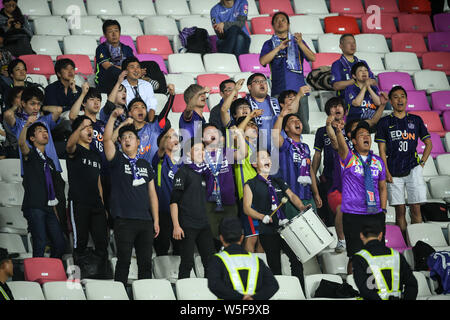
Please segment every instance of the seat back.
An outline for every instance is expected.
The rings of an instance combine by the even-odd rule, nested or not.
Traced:
[[[88,14],[87,13],[83,0],[51,0],[53,16],[54,15],[66,16],[70,16],[75,13],[81,16],[85,16]]]
[[[431,93],[432,109],[439,112],[444,112],[448,110],[450,110],[450,90],[445,90],[447,91],[439,91],[433,92]]]
[[[176,300],[175,295],[172,289],[171,283],[167,280],[163,279],[140,279],[142,280],[137,280],[132,283],[132,289],[134,300]]]
[[[70,29],[72,35],[88,35],[92,36],[99,37],[103,36],[102,27],[102,20],[96,16],[81,16],[79,21],[79,25]]]
[[[142,0],[123,0],[121,1],[122,5],[123,14],[129,16],[135,16],[142,17],[147,16],[156,15],[156,10],[155,12],[154,4],[152,1]]]
[[[422,57],[423,69],[427,69],[445,72],[448,77],[450,74],[450,52],[429,52],[424,54],[423,55]]]
[[[173,0],[169,1],[165,0],[156,0],[155,3],[155,8],[158,15],[173,16],[179,15],[184,16],[184,15],[188,16],[190,15],[190,11],[188,6],[186,0]]]
[[[164,59],[168,59],[168,55],[173,54],[173,50],[170,44],[169,40],[167,36],[157,35],[145,35],[136,37],[136,44],[138,53],[142,54],[145,53],[156,54],[161,55]]]
[[[12,281],[7,283],[13,295],[15,300],[45,300],[45,298],[40,285],[36,282],[22,281]]]
[[[445,72],[439,71],[427,70],[423,70],[414,73],[413,77],[415,86],[417,90],[427,90],[427,92],[431,94],[432,92],[437,91],[446,90],[450,90],[450,86]]]
[[[205,73],[206,71],[200,54],[194,53],[184,53],[182,54],[172,54],[168,56],[168,65],[169,73]]]
[[[239,57],[239,62],[240,68],[242,72],[257,72],[265,74],[266,76],[270,76],[270,73],[271,75],[269,64],[264,67],[260,64],[259,59],[259,55],[257,54],[241,54]]]
[[[250,48],[249,46],[249,53],[257,54],[259,55],[263,46],[265,41],[270,40],[271,36],[272,35],[266,34],[253,34],[249,37],[251,38]]]
[[[440,52],[438,51],[449,52],[450,50],[450,31],[446,31],[448,32],[437,32],[429,33],[428,36],[428,41],[429,51],[435,51]]]
[[[363,33],[365,34],[361,34],[355,35],[355,39],[358,51],[362,52],[379,53],[386,53],[390,52],[386,39],[383,35],[377,34],[369,34]]]
[[[19,234],[5,233],[0,233],[0,239],[1,247],[7,249],[10,254],[25,254],[26,250],[21,237]]]
[[[118,1],[116,0],[86,0],[86,5],[89,16],[118,16],[122,15],[122,12]]]
[[[129,298],[122,282],[112,281],[90,281],[85,284],[85,288],[86,296],[87,300],[129,300]]]
[[[274,275],[279,285],[279,289],[269,300],[305,300],[306,298],[304,294],[298,278],[294,276],[278,275]]]
[[[429,1],[425,0],[400,0],[398,1],[399,5],[399,9],[401,12],[414,13],[418,13],[418,14],[422,13],[430,15],[431,13],[431,6]]]
[[[144,19],[144,34],[159,35],[172,36],[178,36],[179,32],[178,28],[174,19],[169,17],[163,16],[149,16]]]
[[[209,15],[210,13],[211,8],[217,4],[217,0],[190,0],[189,3],[191,14],[196,15]]]
[[[52,282],[47,282],[42,285],[42,289],[46,300],[87,300],[85,295],[82,287],[80,283],[69,282],[63,281],[56,281]]]
[[[372,34],[381,34],[387,38],[391,38],[393,34],[397,33],[397,29],[394,20],[394,16],[389,14],[381,14],[380,19],[380,24],[376,26],[373,22],[373,14],[366,14],[361,17],[362,27],[362,32]]]
[[[393,70],[403,72],[413,73],[413,72],[421,70],[420,64],[416,54],[411,52],[392,52],[385,54],[385,64],[387,70]]]
[[[289,15],[293,15],[294,13],[293,9],[292,8],[290,0],[259,0],[259,8],[260,14],[266,14],[273,15],[278,12],[284,12]]]
[[[0,204],[3,206],[18,206],[22,205],[24,194],[24,189],[21,183],[12,183],[0,182]]]
[[[415,14],[413,15],[409,14],[399,15],[398,20],[399,28],[399,32],[408,33],[420,33],[425,36],[429,33],[434,31],[431,20],[429,15],[421,14]]]
[[[95,57],[95,53],[97,46],[97,42],[95,38],[87,36],[79,35],[72,35],[70,36],[66,36],[63,41],[65,54],[81,54],[89,56],[89,59],[93,61]]]
[[[304,35],[308,36],[313,39],[317,39],[318,36],[324,33],[319,17],[315,16],[303,15],[298,15],[290,17],[290,29],[291,33],[300,32]]]
[[[436,247],[443,246],[447,246],[447,243],[445,239],[441,228],[439,225],[430,223],[420,223],[416,224],[412,224],[408,225],[406,231],[410,246],[415,246],[417,241],[421,241],[425,242],[431,246]],[[429,181],[434,180],[442,177],[433,178]]]
[[[75,64],[75,71],[76,73],[80,73],[88,75],[90,75],[94,73],[91,62],[88,56],[87,55],[75,54],[69,54],[65,55],[59,55],[56,60],[65,59],[67,58],[72,60]]]
[[[293,3],[293,8],[295,13],[297,14],[318,15],[322,15],[329,14],[329,11],[326,3],[325,0],[317,0],[313,1],[305,0],[294,0]]]
[[[341,55],[342,54],[336,53],[317,53],[316,55],[316,59],[312,64],[312,69],[315,69],[320,67],[321,66],[331,66],[335,61],[340,59]]]
[[[34,281],[42,284],[46,282],[55,281],[66,281],[67,277],[61,260],[54,258],[48,258],[30,258],[24,259],[24,274],[25,280],[30,281]]]
[[[366,12],[369,7],[374,5],[379,7],[380,11],[382,15],[387,14],[393,14],[398,15],[399,11],[396,0],[366,0],[364,1]]]
[[[160,69],[164,74],[168,74],[167,68],[165,64],[163,56],[157,54],[153,54],[148,53],[144,54],[137,54],[135,55],[137,59],[141,62],[148,61],[155,61],[158,65]]]
[[[435,14],[433,17],[435,31],[441,31],[445,32],[446,31],[450,31],[450,13],[438,13],[440,14]]]
[[[157,256],[153,259],[152,263],[153,267],[153,273],[156,279],[165,279],[171,282],[171,283],[175,283],[178,279],[178,275],[179,267],[181,259],[180,256],[171,256],[165,255],[167,256]],[[194,270],[192,270],[190,276],[195,278]]]
[[[50,11],[49,5],[47,0],[21,0],[19,6],[21,11],[23,15],[30,16],[50,16],[52,15]]]
[[[339,46],[339,41],[341,36],[337,34],[327,33],[326,34],[320,35],[318,38],[318,51],[321,52],[325,52],[332,53],[330,52],[337,53],[342,53],[342,52]]]
[[[413,274],[417,281],[418,285],[418,290],[417,297],[427,297],[432,295],[425,276],[423,273],[417,271],[413,271]]]
[[[450,131],[450,109],[449,111],[445,111],[443,114],[442,118],[445,131]]]
[[[400,252],[401,253],[406,249],[409,247],[406,244],[399,226],[395,225],[386,225],[385,242],[387,247],[392,248]]]
[[[428,51],[425,42],[423,35],[418,33],[397,33],[392,35],[391,42],[392,40],[392,51],[395,52],[399,51],[402,52],[412,52],[416,54],[420,58],[424,53]]]
[[[351,34],[359,34],[360,32],[357,22],[355,17],[347,16],[333,16],[331,17],[325,17],[324,21],[325,27],[325,33],[344,34],[350,33]]]
[[[54,68],[53,61],[49,55],[41,55],[23,55],[18,57],[25,62],[27,66],[27,73],[32,74],[41,74],[46,76],[47,78],[51,75],[55,73]]]
[[[20,160],[18,159],[14,159],[10,158],[12,159],[4,159],[0,160],[0,180],[4,182],[11,183],[15,183],[22,182],[23,180],[21,175],[20,166]]]
[[[35,28],[35,34],[38,35],[61,36],[70,35],[67,22],[64,18],[56,16],[50,16],[46,17],[40,17],[36,18],[34,22]]]
[[[201,74],[203,75],[198,75],[197,80],[197,84],[198,84],[204,87],[208,87],[211,89],[209,94],[218,93],[220,92],[220,83],[225,80],[230,79],[229,75],[223,74]]]
[[[441,141],[439,134],[438,134],[434,132],[429,132],[431,137],[431,140],[433,145],[431,154],[434,158],[438,155],[446,152]],[[425,147],[424,143],[419,139],[417,147],[417,151],[419,154],[423,154]]]
[[[307,275],[304,277],[306,298],[310,299],[315,297],[315,293],[317,289],[319,286],[321,280],[324,279],[334,282],[341,283],[343,282],[341,277],[339,275],[331,274],[315,274],[313,275]]]
[[[333,13],[339,13],[339,15],[348,16],[348,15],[358,17],[356,18],[361,18],[361,17],[364,13],[364,9],[362,3],[362,1],[358,0],[330,0],[330,12]]]
[[[261,17],[255,17],[251,19],[252,33],[253,34],[267,34],[272,35],[274,32],[271,22],[272,18],[269,16],[263,16]]]
[[[238,62],[235,55],[231,54],[223,53],[212,53],[203,55],[203,59],[206,72],[215,73],[237,73],[241,72]]]
[[[442,199],[447,201],[450,197],[450,177],[448,176],[439,176],[437,177],[433,177],[429,180],[429,184],[431,196],[435,199]],[[439,242],[443,244],[437,246],[446,246],[445,242]]]
[[[450,165],[449,167],[450,159],[450,154],[441,154],[436,157],[436,161],[437,169],[440,175],[446,175],[450,176]]]
[[[209,290],[208,285],[208,279],[204,278],[186,278],[177,280],[175,285],[176,291],[177,300],[217,300],[217,297]],[[192,289],[195,288],[195,290]]]
[[[430,106],[429,106],[427,97],[425,91],[408,91],[407,94],[407,110],[408,112],[417,110],[420,111],[430,111]]]
[[[384,72],[379,74],[378,75],[378,80],[381,90],[388,92],[395,86],[402,86],[406,91],[411,91],[415,90],[413,83],[409,74],[405,72]]]

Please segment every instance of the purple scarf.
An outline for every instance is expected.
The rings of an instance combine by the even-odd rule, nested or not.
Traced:
[[[294,141],[294,140],[290,138],[286,138],[291,144],[293,146],[294,150],[299,156],[301,160],[300,165],[300,170],[299,175],[297,181],[301,184],[305,185],[310,184],[312,184],[310,173],[310,164],[308,164],[308,155],[303,143],[298,143]]]
[[[133,158],[128,157],[125,153],[123,153],[124,157],[128,160],[130,164],[133,177],[133,181],[132,185],[134,186],[138,186],[143,184],[145,183],[145,179],[140,176],[139,173],[136,163],[138,159],[137,157]]]
[[[46,157],[38,148],[35,148],[35,149],[37,153],[44,162],[44,173],[46,182],[47,194],[48,201],[47,204],[49,206],[55,206],[58,204],[58,200],[56,198],[51,171],[50,166]]]
[[[111,56],[111,62],[115,65],[120,66],[125,59],[125,58],[122,53],[121,46],[121,44],[120,43],[118,47],[113,47],[111,44],[107,43],[107,46]]]
[[[276,209],[279,203],[276,193],[275,189],[272,184],[269,178],[267,180],[260,175],[259,174],[255,177],[261,181],[262,181],[267,184],[269,193],[271,197],[271,209],[272,211]],[[286,217],[284,213],[281,209],[278,209],[276,213],[279,220],[283,220],[287,218]]]
[[[218,178],[222,166],[223,154],[224,153],[222,149],[218,149],[217,151],[210,152],[206,151],[205,154],[205,162],[207,167],[211,172],[214,178],[214,188],[211,197],[208,201],[216,201],[216,211],[223,211],[220,183]],[[215,164],[212,158],[212,153],[214,152],[216,154],[216,158],[217,162]]]

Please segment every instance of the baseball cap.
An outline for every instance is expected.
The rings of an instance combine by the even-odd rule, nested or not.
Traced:
[[[219,234],[223,236],[224,240],[228,242],[227,240],[239,240],[239,239],[243,233],[242,225],[240,221],[237,217],[227,217],[223,218],[219,226]]]
[[[16,253],[12,254],[9,254],[7,249],[3,248],[0,248],[0,263],[4,261],[5,260],[16,258],[20,255]]]

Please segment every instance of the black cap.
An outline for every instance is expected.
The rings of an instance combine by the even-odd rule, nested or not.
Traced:
[[[243,233],[242,225],[240,221],[237,217],[227,217],[223,218],[219,226],[219,234],[223,237],[226,242],[231,242],[238,241]]]
[[[0,263],[4,261],[9,259],[16,258],[20,255],[16,253],[14,254],[8,254],[8,250],[4,248],[0,248]]]
[[[359,121],[356,127],[352,132],[351,135],[351,139],[356,139],[356,135],[358,130],[362,128],[365,129],[370,132],[370,127],[367,121],[363,120],[362,120],[360,121]]]

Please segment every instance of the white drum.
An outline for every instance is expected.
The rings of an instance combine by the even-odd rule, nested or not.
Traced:
[[[285,225],[278,230],[281,236],[286,242],[302,263],[306,262],[327,247],[334,239],[320,218],[316,214],[311,207],[296,216]]]

